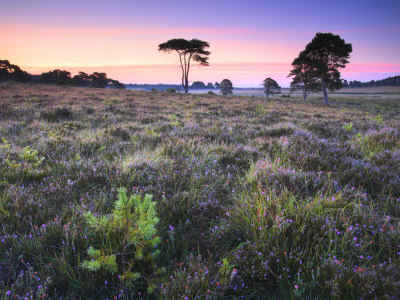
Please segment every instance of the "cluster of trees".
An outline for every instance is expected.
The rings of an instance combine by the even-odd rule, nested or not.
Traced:
[[[329,33],[319,33],[312,40],[292,63],[292,69],[288,77],[292,77],[292,81],[290,85],[292,91],[301,90],[305,101],[309,93],[322,90],[324,97],[325,103],[328,104],[327,89],[331,91],[339,89],[343,86],[343,80],[341,79],[339,69],[344,68],[347,63],[352,51],[352,45],[346,43],[340,36]],[[165,52],[169,53],[173,51],[178,53],[179,57],[182,74],[182,85],[186,93],[188,93],[189,73],[192,61],[197,63],[202,66],[209,66],[208,60],[211,53],[205,49],[210,46],[207,42],[195,39],[190,40],[180,39],[173,39],[159,45],[159,51]],[[264,80],[263,84],[267,98],[271,94],[279,92],[280,88],[276,81],[269,77]],[[223,94],[227,94],[231,93],[231,82],[225,78],[221,83],[220,89]],[[204,88],[205,84],[201,82],[194,82],[195,88]]]
[[[292,62],[292,69],[287,77],[293,77],[290,85],[291,91],[301,90],[305,101],[310,93],[323,91],[325,103],[328,104],[327,90],[333,91],[345,87],[400,86],[400,76],[390,77],[382,80],[363,83],[359,81],[346,81],[341,78],[340,69],[345,67],[352,51],[352,45],[345,42],[340,36],[329,33],[319,33],[305,47]],[[70,72],[63,70],[55,70],[37,75],[31,75],[12,64],[7,60],[0,60],[0,81],[9,80],[24,82],[33,81],[45,83],[54,83],[88,87],[125,89],[125,85],[116,80],[108,78],[106,74],[96,72],[89,74],[82,72],[72,78]],[[159,51],[168,53],[173,52],[178,53],[182,73],[181,82],[186,94],[189,90],[189,73],[192,65],[208,66],[210,53],[207,49],[210,43],[196,39],[189,40],[181,39],[173,39],[159,45]],[[225,78],[221,83],[215,82],[215,84],[198,81],[192,82],[191,89],[220,89],[224,95],[232,94],[232,82]],[[275,80],[269,77],[263,81],[264,90],[267,96],[279,93],[281,88]]]
[[[194,81],[191,86],[192,89],[215,89],[220,87],[220,84],[217,82],[214,84],[210,82],[207,83],[207,86],[204,82],[200,81]]]
[[[52,71],[47,72],[40,75],[39,81],[43,83],[63,84],[84,87],[104,88],[108,87],[118,89],[125,89],[125,85],[116,80],[108,78],[106,73],[95,72],[90,75],[84,72],[81,72],[73,77],[71,77],[71,73],[67,71],[57,69]]]
[[[31,75],[25,71],[21,70],[19,66],[11,64],[8,60],[0,60],[0,81],[12,81],[23,82],[27,82],[31,80]]]
[[[345,42],[340,36],[329,33],[317,33],[310,43],[307,44],[304,50],[300,52],[299,56],[293,60],[292,65],[293,68],[287,77],[292,77],[292,82],[290,83],[291,91],[302,90],[304,100],[306,100],[308,95],[313,92],[323,91],[325,104],[328,104],[327,89],[331,91],[337,90],[343,87],[344,82],[341,78],[339,70],[345,67],[352,51],[352,45]],[[266,95],[273,94],[280,91],[280,87],[276,81],[271,78],[266,78],[263,84]]]
[[[101,73],[95,72],[90,75],[84,72],[79,72],[79,74],[71,78],[71,73],[65,70],[61,70],[57,69],[52,71],[42,73],[41,75],[31,75],[25,71],[21,70],[19,66],[11,64],[8,60],[0,60],[0,81],[33,82],[55,84],[61,84],[86,87],[106,88],[106,87],[118,89],[125,89],[125,85],[116,80],[111,79],[107,77],[106,73]]]
[[[343,82],[343,87],[370,87],[389,86],[400,86],[400,76],[393,76],[395,77],[390,77],[380,80],[374,81],[376,80],[372,80],[368,82],[367,82],[355,81],[357,80],[347,82],[345,79]]]
[[[325,104],[328,104],[327,89],[333,91],[343,87],[343,82],[340,75],[340,69],[345,67],[352,51],[352,45],[346,43],[340,36],[329,33],[317,33],[311,42],[307,44],[305,50],[301,51],[299,55],[292,63],[292,69],[288,77],[292,77],[292,81],[290,85],[292,91],[301,90],[303,93],[304,100],[306,100],[308,94],[317,91],[322,91],[324,95]]]

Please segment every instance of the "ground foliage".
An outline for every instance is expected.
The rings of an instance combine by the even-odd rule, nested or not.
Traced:
[[[400,98],[381,96],[372,99],[362,96],[336,97],[329,106],[322,105],[321,99],[311,99],[306,103],[299,97],[281,98],[245,97],[139,92],[7,83],[0,83],[0,298],[57,299],[86,298],[90,299],[139,298],[192,299],[238,298],[313,299],[396,298],[400,293],[400,236],[399,232],[400,180],[400,143],[399,126]]]

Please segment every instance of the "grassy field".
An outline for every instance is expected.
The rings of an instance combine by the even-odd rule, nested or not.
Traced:
[[[299,96],[266,98],[258,97],[231,97],[123,91],[9,83],[0,83],[0,298],[5,299],[147,299],[151,298],[180,299],[294,299],[392,299],[400,296],[400,97],[395,95],[333,95],[331,105],[325,106],[320,94],[303,103]]]
[[[359,93],[368,94],[366,93],[375,94],[381,94],[379,93],[386,94],[384,93],[391,94],[400,94],[400,88],[399,86],[395,87],[381,86],[383,87],[373,87],[353,88],[345,88],[338,91],[337,93]]]

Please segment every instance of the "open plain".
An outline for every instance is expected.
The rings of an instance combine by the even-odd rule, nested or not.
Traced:
[[[34,84],[0,83],[0,281],[1,297],[56,299],[88,298],[103,299],[116,297],[181,299],[248,298],[288,299],[293,298],[388,299],[400,296],[400,94],[333,95],[328,107],[317,94],[304,103],[300,95],[264,97],[198,95],[66,87]],[[143,209],[131,211],[128,219],[121,215],[124,191],[129,198],[132,194]],[[150,204],[145,201],[145,194],[153,195]]]

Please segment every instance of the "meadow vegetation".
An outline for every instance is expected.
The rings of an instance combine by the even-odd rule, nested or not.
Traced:
[[[329,106],[322,104],[321,98],[310,97],[305,103],[300,95],[284,98],[278,95],[271,98],[206,95],[95,89],[32,84],[0,83],[0,299],[69,299],[74,298],[107,299],[164,299],[261,299],[317,299],[390,299],[400,296],[400,96],[336,95]]]

